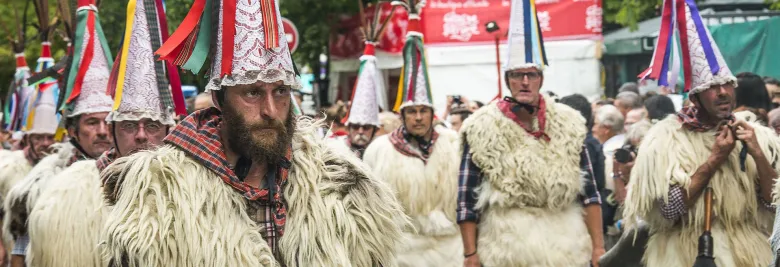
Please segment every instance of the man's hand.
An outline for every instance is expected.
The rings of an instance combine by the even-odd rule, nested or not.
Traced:
[[[7,266],[7,260],[6,255],[7,257],[7,252],[0,240],[0,266]]]
[[[736,143],[734,136],[730,128],[723,125],[713,145],[712,151],[710,157],[711,162],[716,165],[711,167],[717,168],[727,160],[728,156],[734,148]]]
[[[738,120],[730,124],[736,129],[736,139],[744,141],[746,146],[747,146],[748,152],[751,156],[756,157],[762,153],[761,149],[759,144],[753,127],[746,122],[742,120]]]
[[[449,111],[452,109],[452,104],[453,106],[454,99],[452,95],[448,95],[447,97],[445,109]]]
[[[599,265],[599,261],[600,257],[604,255],[606,252],[607,251],[603,248],[605,247],[596,247],[598,248],[594,248],[592,254],[592,259],[591,263],[593,267],[598,267]]]
[[[465,258],[464,263],[464,267],[481,267],[481,266],[478,253],[469,257]]]

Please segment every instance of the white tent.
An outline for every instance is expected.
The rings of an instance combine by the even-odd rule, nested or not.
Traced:
[[[462,95],[471,100],[486,102],[490,101],[497,94],[498,79],[495,61],[495,45],[437,46],[426,46],[430,80],[435,108],[439,111],[444,109],[447,95]],[[561,96],[579,93],[590,99],[601,95],[601,66],[599,60],[601,42],[592,40],[568,40],[564,41],[546,41],[545,48],[550,66],[544,71],[545,77],[542,91],[551,91]],[[360,62],[356,59],[342,59],[331,61],[331,72],[330,101],[335,101],[340,73],[357,71]],[[378,51],[378,68],[386,70],[385,75],[398,74],[403,62],[401,56]],[[500,46],[500,60],[504,61],[507,46],[504,44]],[[501,77],[505,96],[509,93]]]

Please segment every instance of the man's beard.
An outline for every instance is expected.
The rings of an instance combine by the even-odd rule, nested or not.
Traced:
[[[281,121],[270,119],[265,119],[261,122],[252,124],[248,124],[244,118],[231,106],[225,105],[223,108],[223,118],[229,130],[227,132],[230,148],[235,152],[244,157],[248,157],[255,161],[261,161],[269,163],[274,163],[285,157],[293,138],[295,126],[295,118],[292,109],[289,113],[287,120],[283,123]],[[257,137],[258,133],[268,129],[274,133]]]
[[[362,135],[358,134],[353,137],[351,141],[351,145],[356,148],[365,148],[369,143],[371,139],[366,135]]]

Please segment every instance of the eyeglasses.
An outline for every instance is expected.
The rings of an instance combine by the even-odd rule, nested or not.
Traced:
[[[157,134],[162,130],[163,126],[161,123],[157,122],[142,123],[130,121],[126,121],[119,124],[120,128],[124,133],[129,134],[135,134],[139,131],[142,127],[147,134]]]
[[[361,130],[367,131],[373,129],[374,126],[372,125],[365,125],[355,124],[351,124],[350,123],[349,128],[354,131]]]
[[[510,72],[506,75],[509,79],[522,80],[526,77],[530,80],[535,80],[540,78],[541,74],[538,72]]]

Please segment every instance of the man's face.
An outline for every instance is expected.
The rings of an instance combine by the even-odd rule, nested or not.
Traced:
[[[604,142],[609,138],[609,134],[610,130],[609,128],[601,124],[599,120],[595,119],[591,130],[594,137],[603,143]]]
[[[146,118],[139,121],[126,121],[114,122],[114,132],[116,140],[116,146],[120,156],[127,156],[139,151],[152,149],[163,144],[163,140],[167,134],[166,126],[160,122]]]
[[[734,85],[730,84],[719,85],[715,85],[704,91],[697,94],[698,101],[693,101],[697,108],[706,112],[706,113],[711,119],[722,120],[728,119],[730,117],[735,106],[734,95]]]
[[[31,147],[33,153],[41,157],[50,154],[52,151],[51,145],[54,144],[54,134],[32,134],[28,137],[29,142],[29,146]]]
[[[281,82],[271,83],[258,82],[254,84],[233,86],[226,89],[223,110],[223,118],[226,124],[229,143],[230,147],[234,152],[257,161],[274,162],[285,156],[293,137],[295,126],[294,115],[292,114],[290,88]]]
[[[772,127],[776,133],[776,134],[780,136],[780,120],[776,119],[771,121],[770,122],[770,127]]]
[[[625,118],[628,114],[631,110],[631,107],[626,103],[625,103],[619,99],[615,100],[614,104]]]
[[[432,108],[425,106],[410,106],[403,109],[402,112],[405,128],[413,135],[420,136],[424,136],[429,133],[431,129],[433,120],[433,112]]]
[[[624,128],[626,132],[634,123],[635,123],[641,120],[643,115],[644,109],[636,109],[629,111],[625,118]]]
[[[780,86],[779,86],[772,84],[766,84],[767,91],[769,92],[769,95],[772,99],[773,107],[776,108],[780,107]]]
[[[348,127],[349,132],[348,137],[352,146],[364,148],[370,143],[373,137],[375,130],[375,126],[371,125],[363,125],[351,123]]]
[[[513,98],[517,101],[524,104],[530,104],[532,105],[537,103],[539,97],[539,93],[543,80],[542,74],[535,68],[522,68],[509,71],[507,74],[508,85],[510,89]]]
[[[68,130],[70,136],[74,137],[79,144],[89,156],[94,158],[99,156],[113,146],[112,140],[109,136],[109,131],[105,119],[109,112],[101,112],[99,113],[92,113],[80,115],[77,123],[79,128],[71,127]]]
[[[458,133],[462,125],[462,116],[459,114],[452,114],[450,117],[450,121],[452,129]]]

